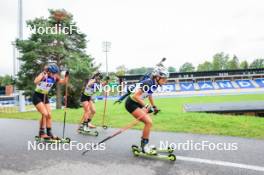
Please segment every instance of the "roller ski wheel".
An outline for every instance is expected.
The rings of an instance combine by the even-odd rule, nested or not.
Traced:
[[[108,126],[104,125],[101,127],[104,129],[108,129]]]
[[[169,160],[172,161],[176,161],[176,156],[173,154],[169,154],[168,157]]]
[[[52,141],[54,141],[58,143],[70,143],[71,139],[67,137],[68,138],[61,138],[52,134],[48,136],[50,137]]]
[[[142,152],[141,148],[136,145],[132,145],[132,152],[134,156],[138,157],[140,156],[150,158],[154,158],[164,160],[176,161],[176,157],[175,155],[168,152],[168,151],[161,150],[155,149],[158,151],[154,154],[151,154]],[[164,153],[170,153],[166,155],[167,154],[161,154]]]
[[[93,130],[89,131],[86,131],[81,129],[81,131],[79,128],[78,133],[84,135],[96,136],[96,138],[99,134],[99,132],[97,131],[91,131]]]
[[[62,139],[66,142],[64,143],[70,143],[71,141],[71,139],[67,137],[64,139]]]

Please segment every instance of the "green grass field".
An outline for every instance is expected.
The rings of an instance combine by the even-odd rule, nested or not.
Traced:
[[[153,117],[154,123],[153,130],[160,131],[182,132],[191,133],[225,135],[242,137],[264,139],[264,118],[249,116],[237,116],[223,115],[200,113],[186,113],[182,111],[183,104],[190,103],[207,103],[214,102],[251,101],[264,100],[264,95],[254,94],[250,95],[219,96],[194,97],[178,98],[170,98],[156,99],[156,105],[162,110],[158,115]],[[123,127],[134,119],[132,117],[125,109],[124,104],[118,105],[113,105],[113,101],[108,101],[107,116],[107,124],[112,127]],[[10,114],[0,113],[0,118],[6,118],[27,119],[38,120],[41,116],[36,112],[27,112],[23,113],[12,113]],[[67,122],[72,123],[78,123],[82,114],[82,108],[78,109],[68,109],[67,114]],[[101,125],[102,121],[103,107],[103,100],[96,103],[97,112],[93,121],[94,124]],[[52,114],[53,120],[61,122],[63,121],[64,110],[54,110]],[[142,128],[142,123],[134,128],[138,129]]]

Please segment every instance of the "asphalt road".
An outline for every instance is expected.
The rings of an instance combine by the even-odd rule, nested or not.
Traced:
[[[159,147],[161,142],[165,144],[167,142],[178,148],[173,152],[177,157],[177,161],[173,162],[139,157],[134,157],[131,151],[131,144],[139,144],[141,132],[137,130],[129,130],[108,141],[105,146],[105,150],[98,150],[90,151],[84,156],[81,155],[82,151],[75,148],[69,151],[63,150],[51,150],[52,146],[45,145],[37,150],[32,150],[33,146],[29,148],[30,143],[34,146],[34,137],[38,130],[38,121],[20,120],[0,119],[0,175],[23,175],[27,174],[32,175],[64,174],[62,175],[79,174],[90,174],[95,175],[99,174],[116,175],[142,175],[167,175],[205,175],[216,174],[241,175],[245,174],[256,175],[264,175],[264,140],[248,139],[233,137],[216,136],[180,133],[158,132],[152,132],[151,139],[151,143]],[[83,136],[76,133],[77,125],[66,125],[66,136],[76,143],[81,144],[96,143],[117,130],[118,129],[110,129],[105,130],[98,128],[100,135],[97,137],[87,136]],[[196,150],[187,147],[189,142],[197,145],[203,142],[209,145],[225,145],[227,150],[213,150],[213,147],[204,147],[204,150]],[[53,129],[55,134],[62,135],[62,123],[54,123]],[[232,147],[230,151],[230,144],[232,144]],[[40,150],[48,148],[50,150]]]

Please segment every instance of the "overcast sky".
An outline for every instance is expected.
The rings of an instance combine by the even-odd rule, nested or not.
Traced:
[[[222,51],[231,55],[236,54],[240,60],[246,59],[250,61],[256,58],[264,57],[264,0],[152,0],[23,0],[24,16],[24,40],[29,36],[29,30],[25,24],[26,20],[41,16],[48,17],[48,8],[59,9],[63,8],[73,14],[76,21],[82,32],[86,33],[88,37],[87,52],[95,58],[97,63],[102,63],[101,70],[105,70],[104,64],[105,60],[105,56],[102,51],[102,41],[107,40],[112,42],[111,51],[109,55],[109,70],[114,71],[116,67],[123,64],[128,68],[143,66],[151,67],[163,57],[167,58],[166,64],[177,68],[185,62],[192,62],[195,66],[211,58],[214,54]],[[0,74],[12,74],[12,52],[11,41],[17,37],[17,0],[0,1],[0,19],[1,23],[0,42]]]

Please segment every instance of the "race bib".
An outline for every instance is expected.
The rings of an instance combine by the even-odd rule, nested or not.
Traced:
[[[44,80],[40,82],[37,86],[35,91],[43,94],[48,94],[54,84],[54,81],[50,80],[52,79],[48,79],[48,81]]]
[[[84,91],[84,94],[88,96],[92,95],[96,92],[93,91],[95,90],[89,87],[86,87]]]

